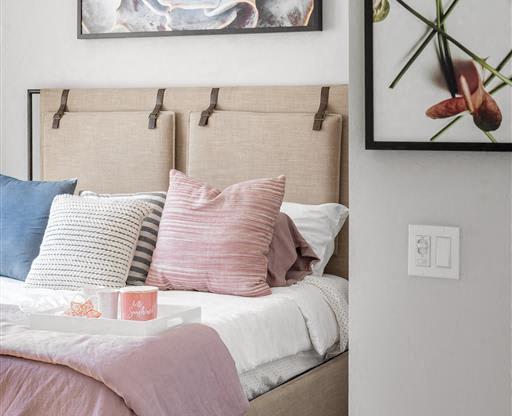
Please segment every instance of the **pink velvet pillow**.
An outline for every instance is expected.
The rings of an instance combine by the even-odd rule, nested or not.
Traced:
[[[269,249],[277,216],[283,199],[285,187],[285,177],[249,181],[230,186],[223,191],[214,188],[198,180],[191,178],[173,169],[170,174],[170,185],[160,224],[157,242],[146,284],[164,289],[193,290],[244,296],[260,296],[270,294],[270,289],[266,281]]]
[[[320,260],[314,251],[300,233],[293,221],[289,216],[281,212],[276,222],[268,257],[268,273],[267,282],[272,287],[280,287],[289,286],[298,282],[304,279],[304,277],[312,273],[312,264]]]

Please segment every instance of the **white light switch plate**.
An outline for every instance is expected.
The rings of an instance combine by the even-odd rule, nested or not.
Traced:
[[[460,249],[460,229],[455,227],[432,226],[416,225],[409,225],[408,271],[408,274],[412,276],[433,277],[451,279],[459,279]]]

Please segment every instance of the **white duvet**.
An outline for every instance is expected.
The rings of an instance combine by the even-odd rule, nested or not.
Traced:
[[[322,280],[322,289],[306,281],[290,287],[282,288],[273,288],[272,295],[256,298],[247,298],[196,292],[169,291],[159,293],[159,303],[196,306],[202,306],[202,323],[212,327],[217,331],[230,352],[236,364],[239,374],[252,370],[261,365],[313,349],[322,356],[334,345],[341,340],[346,340],[346,324],[348,317],[347,281],[338,277],[324,276]],[[36,300],[42,303],[60,302],[74,292],[55,291],[40,289],[26,289],[21,281],[0,277],[0,303],[22,305],[32,303]],[[333,297],[337,300],[339,308],[332,308]],[[326,296],[326,287],[331,296]]]

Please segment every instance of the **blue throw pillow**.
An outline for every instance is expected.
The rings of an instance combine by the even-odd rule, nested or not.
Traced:
[[[77,179],[54,182],[23,181],[0,174],[0,275],[24,281],[30,269],[33,260],[37,257],[46,227],[52,202],[55,196],[62,194],[73,194],[77,183]]]

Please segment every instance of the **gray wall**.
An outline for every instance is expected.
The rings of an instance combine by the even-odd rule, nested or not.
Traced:
[[[351,230],[351,416],[454,416],[509,415],[510,345],[510,302],[511,158],[508,154],[405,152],[376,152],[363,150],[363,122],[362,1],[351,1],[351,9]],[[343,83],[348,81],[348,0],[324,0],[326,29],[323,33],[108,40],[88,41],[76,39],[75,0],[1,0],[2,60],[0,89],[1,93],[1,172],[21,177],[25,175],[25,89],[44,87],[106,87],[190,85],[313,84]],[[409,278],[407,274],[407,223],[459,225],[462,229],[462,277],[460,282]]]
[[[351,83],[351,185],[351,239],[350,243],[351,287],[350,390],[351,416],[510,416],[510,333],[511,229],[511,156],[507,154],[373,151],[363,151],[363,64],[362,1],[351,1],[351,49],[350,71]],[[414,278],[407,276],[407,225],[412,223],[461,226],[461,281]]]

